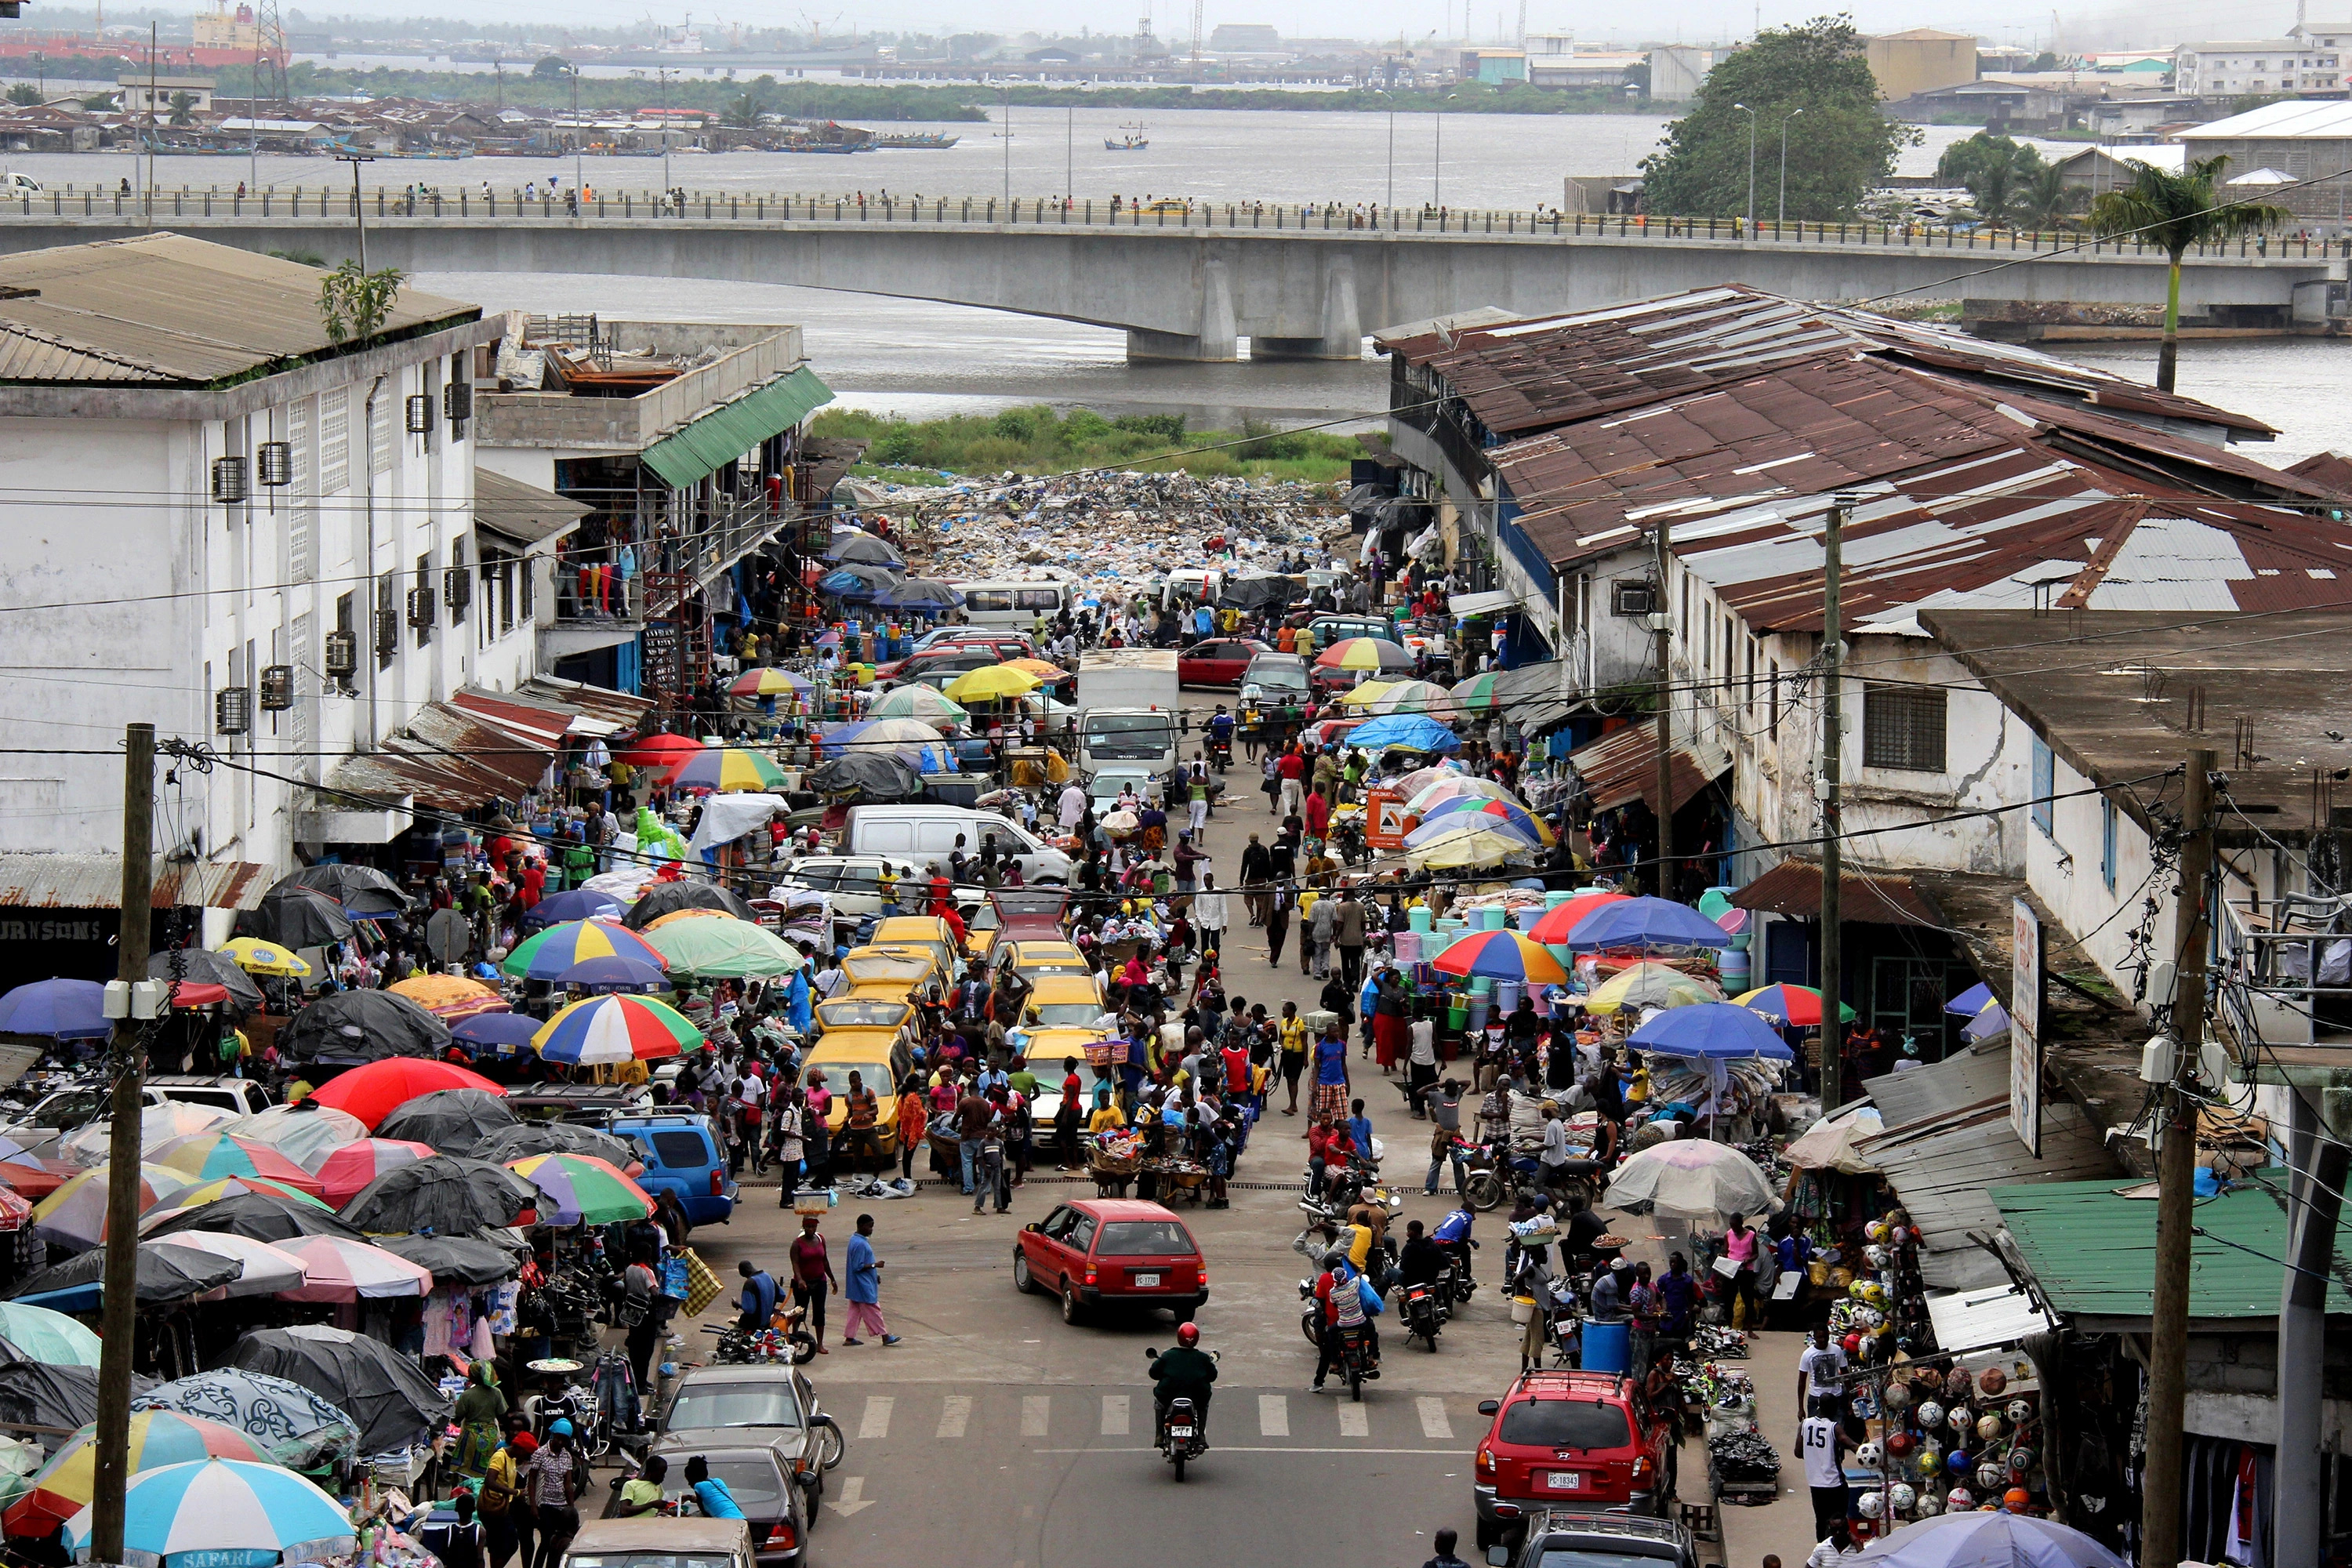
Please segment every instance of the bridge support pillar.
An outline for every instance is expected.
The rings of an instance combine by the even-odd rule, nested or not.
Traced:
[[[1339,255],[1326,262],[1320,337],[1291,338],[1253,334],[1251,341],[1252,360],[1355,360],[1362,357],[1363,342],[1352,258]]]
[[[1238,359],[1238,336],[1230,271],[1226,262],[1210,258],[1202,263],[1202,300],[1197,336],[1132,328],[1128,331],[1127,357],[1130,362],[1161,360],[1229,363]]]

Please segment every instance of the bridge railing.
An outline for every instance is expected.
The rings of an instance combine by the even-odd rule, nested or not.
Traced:
[[[2106,241],[2073,230],[2030,230],[1866,222],[1748,222],[1738,217],[1565,214],[1547,209],[1343,206],[1338,204],[1156,201],[803,193],[599,191],[591,185],[585,201],[551,193],[377,189],[364,197],[330,189],[247,192],[186,187],[149,193],[68,187],[0,201],[0,220],[99,218],[309,220],[497,219],[571,223],[593,220],[810,224],[909,224],[998,229],[1070,227],[1269,232],[1370,232],[1544,241],[1593,239],[1885,247],[2157,257],[2163,253],[2138,239]],[[2352,258],[2352,237],[2332,239],[2297,234],[2245,236],[2193,248],[2197,259]]]

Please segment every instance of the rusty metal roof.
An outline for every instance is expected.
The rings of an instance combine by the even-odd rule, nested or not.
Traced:
[[[425,705],[402,729],[385,739],[381,752],[345,758],[336,765],[320,792],[382,806],[407,797],[436,810],[467,811],[497,799],[513,800],[538,782],[554,752],[448,703]]]
[[[0,907],[83,910],[121,909],[123,866],[120,854],[0,853]],[[158,910],[187,905],[236,910],[256,909],[276,876],[269,867],[249,862],[194,863],[157,858],[152,868],[151,904]]]
[[[517,699],[572,709],[625,730],[638,729],[656,704],[649,699],[586,683],[540,676],[525,681],[513,695]]]
[[[1853,921],[1939,928],[1945,923],[1927,898],[1906,877],[1842,870],[1839,879],[1842,919]],[[1821,863],[1790,857],[1730,895],[1730,901],[1738,908],[1808,919],[1820,917],[1822,873]]]
[[[1570,764],[1583,782],[1595,810],[1607,810],[1641,798],[1656,813],[1657,724],[1653,719],[1619,728],[1570,754]],[[1729,754],[1715,744],[1677,734],[1668,749],[1674,809],[1679,809],[1732,766]]]
[[[1789,299],[1737,284],[1589,311],[1470,325],[1453,334],[1424,333],[1381,339],[1379,346],[1434,372],[1487,430],[1507,437],[1592,418],[1811,359],[1875,359],[1937,368],[1953,375],[2058,400],[2079,400],[2126,417],[2222,428],[2242,437],[2268,439],[2276,432],[2261,420],[2148,387],[2024,347],[1980,341],[1955,330]]]
[[[20,384],[130,382],[201,387],[232,382],[265,369],[341,350],[326,334],[319,305],[322,272],[310,267],[170,232],[0,256],[0,380]],[[377,337],[431,323],[479,319],[479,307],[404,288]]]
[[[593,509],[553,491],[536,487],[487,468],[476,468],[474,514],[477,529],[492,532],[524,548],[545,541],[576,527]]]

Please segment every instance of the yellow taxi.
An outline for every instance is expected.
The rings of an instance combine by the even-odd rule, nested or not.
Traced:
[[[1065,1059],[1077,1058],[1083,1081],[1092,1083],[1094,1075],[1085,1065],[1085,1047],[1106,1037],[1099,1023],[1106,1011],[1096,981],[1090,976],[1055,974],[1039,977],[1024,1010],[1023,1024],[1009,1036],[1021,1062],[1037,1079],[1038,1090],[1032,1098],[1032,1121],[1040,1127],[1050,1126],[1058,1110]]]
[[[938,996],[947,985],[936,951],[925,946],[883,946],[869,944],[852,950],[843,957],[842,969],[848,996],[901,1002],[923,995]]]
[[[992,970],[1010,969],[1033,985],[1050,976],[1077,977],[1093,984],[1094,969],[1076,946],[1066,941],[1021,940],[997,942],[989,956]]]
[[[965,961],[951,928],[944,919],[931,915],[899,915],[879,921],[869,940],[869,947],[919,947],[934,954],[945,984],[952,985],[960,976]]]
[[[895,1156],[898,1099],[889,1065],[892,1050],[903,1034],[911,1045],[919,1028],[915,1010],[908,1002],[854,994],[818,1004],[814,1010],[817,1037],[809,1053],[804,1070],[821,1070],[832,1098],[826,1119],[830,1137],[838,1143],[846,1127],[850,1072],[858,1072],[862,1083],[877,1096],[876,1148],[886,1160]]]

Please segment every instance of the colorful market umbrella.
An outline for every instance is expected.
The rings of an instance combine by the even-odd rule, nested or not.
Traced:
[[[235,937],[220,948],[219,952],[247,972],[278,977],[300,978],[311,974],[311,966],[289,948],[251,936]]]
[[[1564,984],[1568,976],[1558,960],[1543,948],[1519,933],[1506,930],[1466,933],[1437,957],[1434,967],[1444,973],[1463,976],[1483,976],[1536,984]]]
[[[71,1317],[40,1307],[0,1300],[0,1341],[12,1350],[17,1359],[37,1361],[54,1365],[98,1367],[100,1357],[100,1342],[96,1334]]]
[[[95,981],[57,978],[17,986],[0,995],[0,1034],[32,1035],[58,1039],[107,1037],[111,1032],[111,1023],[102,1016],[104,985]]]
[[[976,700],[991,700],[1024,696],[1043,684],[1034,675],[1003,665],[992,665],[964,672],[944,689],[944,695],[960,704]]]
[[[170,1100],[143,1107],[141,1115],[141,1147],[143,1158],[173,1142],[207,1131],[236,1120],[234,1114],[219,1108]],[[111,1121],[97,1121],[59,1140],[59,1151],[67,1158],[85,1166],[103,1165],[110,1155]]]
[[[1383,712],[1350,731],[1343,742],[1348,748],[1374,752],[1395,750],[1429,754],[1444,753],[1460,749],[1461,740],[1442,723],[1425,713]]]
[[[272,1244],[300,1261],[308,1278],[304,1285],[278,1293],[279,1299],[297,1301],[331,1302],[428,1295],[432,1289],[431,1272],[383,1248],[331,1236],[310,1236]]]
[[[1660,963],[1634,963],[1595,988],[1586,1001],[1586,1011],[1598,1014],[1613,1014],[1629,1007],[1677,1007],[1721,1001],[1720,992],[1705,983]]]
[[[1476,800],[1466,796],[1442,803],[1422,817],[1421,829],[1465,815],[1485,816],[1518,831],[1544,848],[1555,845],[1559,839],[1551,828],[1515,802],[1505,799]]]
[[[1504,699],[1497,689],[1501,677],[1501,672],[1488,671],[1472,677],[1453,686],[1450,694],[1456,707],[1463,711],[1470,713],[1490,711],[1501,706]]]
[[[670,989],[670,983],[658,966],[640,959],[616,955],[583,961],[557,977],[557,984],[566,987],[598,992],[660,993]],[[521,1036],[525,1043],[537,1033],[537,1020],[530,1020],[530,1026]]]
[[[327,1202],[340,1208],[379,1176],[394,1168],[434,1157],[438,1152],[429,1144],[409,1140],[365,1138],[328,1152],[314,1174],[319,1189]]]
[[[306,1168],[314,1171],[331,1150],[368,1136],[369,1126],[348,1112],[309,1101],[275,1106],[229,1125],[240,1138],[268,1144]]]
[[[508,1002],[497,990],[478,981],[457,975],[443,974],[421,974],[395,983],[385,989],[394,994],[404,995],[446,1022],[487,1013],[509,1010]]]
[[[1070,673],[1047,661],[1038,658],[1024,658],[1005,661],[1006,667],[1034,675],[1043,682],[1049,684],[1068,679]]]
[[[1980,982],[1946,1003],[1944,1011],[1962,1017],[1975,1017],[1997,1001],[1988,984]]]
[[[247,1433],[221,1423],[169,1410],[144,1410],[130,1416],[127,1474],[132,1479],[161,1467],[217,1458],[271,1464],[271,1457]],[[69,1436],[32,1479],[29,1491],[8,1508],[4,1521],[9,1534],[39,1537],[52,1533],[90,1503],[95,1495],[96,1426],[92,1423]]]
[[[686,1017],[664,1003],[642,996],[609,995],[572,1004],[554,1015],[534,1037],[533,1044],[543,1060],[564,1065],[596,1065],[665,1058],[702,1045],[702,1033]]]
[[[690,737],[665,732],[659,732],[643,738],[619,753],[621,759],[635,767],[660,770],[673,767],[706,749],[700,742]]]
[[[1377,714],[1398,713],[1423,713],[1444,719],[1455,717],[1456,711],[1450,690],[1444,687],[1426,680],[1401,680],[1391,684],[1378,696],[1363,706]]]
[[[1498,782],[1472,775],[1450,772],[1406,794],[1406,807],[1409,814],[1424,814],[1446,800],[1464,797],[1511,799],[1510,792]],[[1424,769],[1408,777],[1408,781],[1440,770]]]
[[[784,787],[787,779],[782,768],[771,758],[759,752],[735,747],[710,747],[676,770],[668,781],[673,788],[722,793],[777,791]]]
[[[320,1089],[312,1097],[321,1105],[349,1112],[372,1130],[395,1110],[424,1095],[447,1089],[470,1089],[502,1096],[504,1088],[463,1067],[432,1058],[391,1058],[346,1071]]]
[[[320,1562],[352,1552],[355,1535],[348,1515],[333,1498],[300,1475],[275,1465],[209,1458],[203,1461],[165,1466],[132,1479],[125,1495],[123,1552],[166,1565],[202,1564],[204,1568],[262,1568],[283,1562]],[[86,1552],[90,1543],[94,1510],[86,1506],[66,1523],[60,1540],[68,1552]]]
[[[289,1157],[266,1143],[239,1138],[233,1132],[215,1131],[179,1141],[157,1154],[157,1163],[179,1171],[198,1184],[220,1178],[255,1176],[314,1194],[320,1189],[317,1179]]]
[[[226,1366],[159,1385],[133,1399],[133,1410],[174,1410],[217,1422],[249,1435],[277,1463],[306,1470],[357,1453],[360,1428],[345,1412],[303,1385],[280,1377]]]
[[[1735,1003],[1783,1026],[1817,1026],[1822,1023],[1822,997],[1818,990],[1801,985],[1780,984],[1752,990],[1734,998]],[[1858,1016],[1853,1006],[1840,1003],[1842,1020],[1851,1021]]]
[[[936,731],[952,728],[968,719],[967,710],[934,687],[919,684],[908,684],[882,694],[866,710],[870,720],[904,719],[918,721]]]
[[[1413,669],[1416,660],[1412,653],[1397,643],[1380,637],[1358,637],[1339,639],[1317,655],[1313,662],[1317,668],[1328,670],[1368,672],[1401,672]]]
[[[619,955],[637,958],[659,965],[664,962],[658,952],[628,927],[605,921],[574,921],[552,927],[518,943],[500,963],[500,972],[510,978],[554,981],[562,973],[588,959]]]
[[[1588,916],[1610,905],[1628,901],[1629,895],[1603,892],[1587,892],[1570,899],[1546,911],[1528,933],[1536,941],[1549,944],[1566,944],[1569,934]]]
[[[526,936],[559,924],[601,919],[617,919],[625,910],[625,903],[613,893],[586,886],[548,895],[523,914],[519,923]]]
[[[1792,1061],[1795,1054],[1775,1028],[1751,1010],[1735,1003],[1711,1002],[1656,1013],[1630,1036],[1631,1044],[1655,1055],[1717,1060],[1757,1058]]]
[[[599,1225],[642,1218],[651,1214],[654,1203],[639,1185],[603,1159],[563,1152],[530,1156],[511,1163],[508,1167],[530,1182],[542,1194],[541,1216],[558,1225],[579,1224]]]
[[[673,977],[718,978],[777,978],[791,974],[807,962],[800,952],[767,929],[738,919],[700,919],[679,921],[647,932],[647,942],[660,953]]]
[[[1565,944],[1578,951],[1601,951],[1619,948],[1655,951],[1683,951],[1726,948],[1731,939],[1722,927],[1685,905],[1653,897],[1637,897],[1615,903],[1579,922],[1565,940]]]
[[[1342,705],[1360,710],[1369,710],[1375,702],[1401,682],[1375,679],[1361,682],[1350,689],[1339,694],[1338,700]]]
[[[169,1221],[223,1201],[254,1194],[315,1211],[332,1214],[327,1204],[316,1194],[258,1176],[217,1177],[172,1193],[142,1214],[140,1224],[142,1235],[160,1229]]]
[[[757,667],[744,672],[730,682],[728,689],[731,696],[745,698],[791,698],[796,700],[814,694],[814,683],[806,677],[777,667]]]
[[[1417,867],[1444,868],[1496,866],[1511,858],[1533,856],[1538,848],[1531,839],[1507,825],[1473,817],[1414,831],[1422,837],[1408,835],[1406,856]]]

